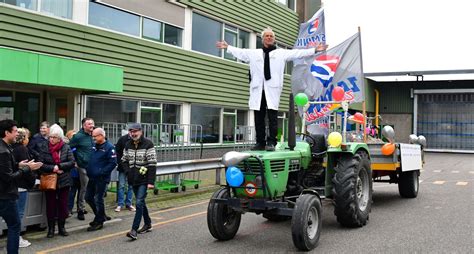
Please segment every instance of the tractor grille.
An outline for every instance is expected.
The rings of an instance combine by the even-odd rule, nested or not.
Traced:
[[[285,160],[273,160],[275,161],[270,161],[271,168],[271,172],[275,172],[284,171],[285,167]]]
[[[260,171],[260,167],[259,163],[256,159],[250,158],[246,160],[240,163],[239,163],[238,167],[244,171],[244,172],[248,172],[259,173]],[[272,160],[274,161],[270,161],[271,171],[272,172],[276,172],[283,171],[285,168],[285,160]]]
[[[258,160],[253,158],[250,158],[246,160],[239,163],[238,167],[244,171],[245,172],[253,172],[258,173],[260,170],[260,168]]]

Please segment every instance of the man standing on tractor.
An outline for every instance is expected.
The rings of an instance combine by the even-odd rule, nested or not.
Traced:
[[[281,92],[283,87],[285,63],[292,60],[309,56],[326,49],[328,45],[322,44],[318,44],[316,48],[304,49],[296,49],[292,50],[276,48],[275,43],[275,34],[271,28],[266,28],[262,33],[263,49],[242,49],[233,46],[224,41],[217,42],[216,47],[220,49],[227,49],[228,52],[241,61],[248,62],[250,67],[250,89],[249,108],[254,111],[254,116],[256,129],[257,143],[251,150],[261,150],[274,151],[277,143],[277,124],[278,110]],[[269,130],[269,135],[265,139],[265,117],[268,112]]]

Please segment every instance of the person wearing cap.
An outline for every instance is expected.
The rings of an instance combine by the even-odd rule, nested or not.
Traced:
[[[103,224],[106,220],[104,198],[104,194],[106,191],[107,185],[110,181],[112,171],[117,165],[115,148],[113,144],[106,140],[106,132],[101,128],[95,128],[92,133],[92,137],[95,143],[89,162],[87,169],[88,179],[89,177],[85,199],[92,209],[95,216],[94,220],[90,223],[90,227],[87,228],[87,231],[95,231],[103,228]]]
[[[87,168],[94,144],[92,137],[92,132],[94,128],[94,119],[86,117],[82,119],[82,127],[80,131],[73,136],[69,143],[70,148],[75,150],[74,155],[77,165],[77,169],[79,174],[80,184],[80,188],[78,201],[77,214],[77,218],[80,220],[85,220],[84,214],[86,214],[85,207],[85,197],[88,180],[86,168]]]
[[[241,61],[249,63],[251,77],[250,84],[249,108],[254,111],[257,144],[251,150],[261,150],[274,151],[277,143],[277,121],[280,98],[283,86],[285,63],[292,60],[309,56],[326,49],[328,45],[318,44],[316,48],[304,49],[286,49],[276,48],[275,43],[275,34],[271,28],[266,28],[262,33],[263,48],[259,49],[243,49],[232,46],[224,41],[217,42],[216,47],[220,49],[227,49],[228,52]],[[265,138],[266,127],[265,124],[265,117],[268,113],[269,131],[269,136]]]
[[[127,233],[127,237],[136,240],[139,234],[149,232],[152,230],[151,220],[145,200],[147,195],[147,188],[154,188],[154,186],[156,175],[156,167],[157,159],[156,152],[153,142],[143,136],[141,124],[137,123],[129,125],[129,131],[131,139],[126,145],[123,154],[122,161],[122,165],[127,175],[129,186],[132,186],[136,201],[136,211],[131,230]],[[143,216],[144,222],[144,226],[140,229],[139,227]]]

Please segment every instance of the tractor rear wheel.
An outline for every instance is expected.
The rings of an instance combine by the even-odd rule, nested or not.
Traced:
[[[418,192],[419,188],[419,170],[413,170],[415,171],[411,171],[401,172],[399,176],[398,187],[400,196],[406,198],[413,198],[417,197]]]
[[[207,216],[207,220],[208,228],[212,236],[218,240],[222,240],[223,241],[232,239],[236,234],[240,226],[241,218],[241,213],[234,210],[226,204],[222,203],[218,203],[214,201],[214,198],[221,199],[225,199],[229,197],[229,194],[227,188],[222,188],[214,193],[209,203],[208,207]]]
[[[294,209],[291,224],[292,237],[294,245],[300,250],[304,251],[308,251],[313,249],[318,246],[322,224],[321,215],[321,202],[318,196],[310,194],[305,194],[297,199],[295,208]]]
[[[335,169],[335,173],[332,181],[333,185],[333,202],[335,207],[334,212],[340,224],[347,227],[360,227],[366,225],[369,218],[369,214],[371,210],[372,196],[372,175],[368,153],[360,151],[355,154],[344,154],[337,158]]]

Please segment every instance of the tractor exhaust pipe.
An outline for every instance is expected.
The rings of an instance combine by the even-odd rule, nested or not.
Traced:
[[[288,122],[288,146],[291,151],[293,151],[295,146],[296,146],[296,139],[295,120],[295,110],[293,93],[290,93],[289,102]]]

